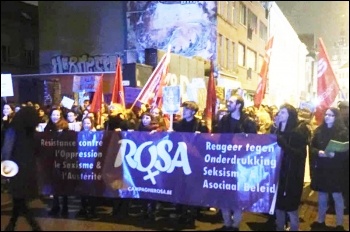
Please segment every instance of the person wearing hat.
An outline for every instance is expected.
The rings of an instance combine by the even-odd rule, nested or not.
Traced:
[[[183,107],[183,114],[181,120],[174,123],[173,128],[175,132],[187,132],[204,133],[208,133],[209,131],[208,127],[202,123],[200,119],[195,117],[195,115],[199,109],[197,103],[193,101],[186,101],[182,103],[181,107]],[[195,225],[195,217],[196,211],[195,207],[181,204],[176,204],[176,210],[179,215],[179,223],[184,224],[187,226],[194,227]]]
[[[9,187],[9,191],[12,196],[12,201],[13,205],[12,214],[8,225],[6,226],[5,231],[14,231],[18,218],[22,213],[34,231],[41,231],[41,229],[28,206],[29,201],[38,197],[39,193],[36,181],[37,180],[35,155],[36,145],[34,134],[39,121],[39,117],[35,108],[27,106],[20,109],[15,115],[5,135],[5,143],[1,150],[2,160],[1,171],[2,175],[10,177]],[[17,164],[17,166],[13,164],[10,160]]]

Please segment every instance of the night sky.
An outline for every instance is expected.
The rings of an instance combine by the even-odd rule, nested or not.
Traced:
[[[314,33],[316,41],[317,42],[320,36],[323,40],[330,57],[333,53],[333,46],[340,38],[341,30],[345,31],[346,44],[349,45],[349,1],[292,1],[276,1],[276,2],[298,35],[299,34]]]

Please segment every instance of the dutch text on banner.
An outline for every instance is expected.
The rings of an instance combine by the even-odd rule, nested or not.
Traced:
[[[55,137],[49,133],[38,133],[41,146],[39,158],[39,176],[40,190],[42,194],[88,195],[92,196],[152,199],[176,203],[223,208],[228,205],[240,207],[245,211],[268,213],[273,206],[273,198],[276,192],[281,158],[281,148],[276,144],[276,135],[240,134],[224,134],[165,132],[150,134],[146,132],[120,132],[98,131],[96,132],[73,132],[65,133]]]

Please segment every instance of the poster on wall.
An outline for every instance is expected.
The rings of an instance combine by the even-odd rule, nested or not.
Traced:
[[[72,92],[80,92],[82,91],[87,92],[95,92],[96,89],[99,81],[100,76],[90,75],[82,76],[74,75],[73,80]]]
[[[1,74],[1,97],[3,97],[14,96],[13,90],[12,75],[10,74]]]

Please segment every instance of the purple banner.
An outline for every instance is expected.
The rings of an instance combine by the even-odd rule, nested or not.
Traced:
[[[91,195],[95,196],[144,198],[177,203],[224,208],[228,206],[236,206],[251,212],[269,212],[274,209],[273,197],[277,189],[278,175],[280,167],[281,149],[277,144],[275,135],[242,134],[220,134],[165,132],[150,134],[146,132],[112,132],[101,131],[97,132],[66,132],[59,135],[48,133],[38,133],[40,137],[41,151],[39,157],[39,181],[41,194]]]

